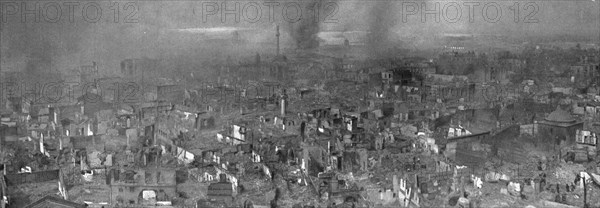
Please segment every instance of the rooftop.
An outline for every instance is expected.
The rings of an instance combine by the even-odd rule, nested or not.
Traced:
[[[545,120],[547,121],[563,123],[572,123],[576,121],[576,119],[572,117],[573,116],[569,113],[563,110],[558,106],[557,106],[556,110],[551,113],[547,116]]]
[[[81,204],[69,201],[63,199],[48,195],[26,206],[26,208],[41,207],[45,207],[49,204],[54,205],[54,206],[61,205],[60,207],[67,207],[80,208],[87,207],[83,204]],[[48,204],[44,204],[47,203],[49,203]]]
[[[213,195],[217,194],[218,195],[222,193],[217,193],[213,191],[224,190],[231,191],[232,189],[232,184],[229,182],[216,182],[218,183],[213,183],[209,185],[208,190],[208,195]]]

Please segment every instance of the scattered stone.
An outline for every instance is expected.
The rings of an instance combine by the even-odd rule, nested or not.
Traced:
[[[470,204],[468,199],[463,197],[461,197],[458,199],[458,203],[459,207],[465,208],[469,208],[469,204]]]
[[[554,200],[555,197],[553,196],[555,195],[547,191],[544,191],[542,192],[537,196],[541,199],[546,200]]]
[[[437,194],[428,194],[428,196],[426,198],[429,200],[434,200],[436,198]]]
[[[520,196],[521,194],[521,188],[519,183],[516,183],[510,182],[508,186],[507,185],[508,191],[511,194],[509,195],[516,196]]]
[[[490,172],[485,175],[485,181],[487,182],[494,183],[498,182],[498,179],[499,181],[501,175],[497,173],[493,172]]]
[[[470,200],[470,207],[473,208],[478,208],[482,207],[481,204],[482,204],[482,200],[480,199],[472,199],[474,200]]]
[[[526,196],[527,197],[534,197],[535,195],[535,189],[533,187],[529,186],[525,186],[523,189],[523,190],[522,194]]]

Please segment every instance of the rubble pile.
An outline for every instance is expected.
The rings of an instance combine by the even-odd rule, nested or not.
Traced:
[[[311,47],[293,51],[279,51],[279,30],[276,26],[277,52],[273,58],[254,53],[248,59],[230,56],[193,64],[201,69],[148,58],[122,60],[119,77],[100,77],[97,63],[78,67],[68,79],[86,80],[96,85],[83,88],[72,102],[45,104],[29,101],[25,96],[0,93],[0,144],[4,176],[0,182],[2,198],[0,203],[21,207],[50,200],[46,195],[57,195],[63,203],[73,202],[93,207],[301,207],[487,207],[596,207],[600,205],[598,137],[600,133],[600,88],[595,84],[600,62],[597,49],[583,50],[581,46],[566,50],[540,44],[521,44],[524,49],[517,52],[489,48],[478,50],[464,46],[453,46],[456,37],[444,44],[444,50],[435,52],[394,48],[387,53],[379,53],[371,46],[359,50],[353,45],[356,41],[344,40],[344,46]],[[122,102],[101,85],[106,82],[129,82],[142,79],[142,70],[149,75],[136,102]],[[232,42],[227,44],[242,45],[244,36],[236,31]],[[3,72],[2,77],[19,77],[19,72]],[[165,75],[157,68],[178,68]],[[374,54],[389,54],[384,59]],[[368,58],[356,55],[369,53]]]

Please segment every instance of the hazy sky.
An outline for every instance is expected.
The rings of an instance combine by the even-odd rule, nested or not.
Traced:
[[[305,9],[313,0],[256,1],[167,1],[80,1],[64,2],[38,1],[39,8],[34,10],[36,1],[0,3],[0,11],[2,19],[0,43],[2,70],[65,70],[94,61],[107,70],[115,70],[122,59],[146,56],[156,58],[180,55],[203,58],[232,52],[252,54],[256,51],[273,51],[275,25],[281,26],[282,47],[295,47],[298,38],[320,31],[372,31],[377,33],[369,37],[375,41],[392,41],[418,37],[424,42],[440,33],[462,33],[541,36],[562,35],[574,35],[598,37],[599,2],[574,0],[570,1],[417,1],[397,1],[379,0],[357,1],[320,1],[316,9]],[[232,39],[231,30],[216,30],[212,32],[184,31],[185,28],[233,28],[239,31],[240,38],[251,42],[245,46],[225,46],[209,39]],[[232,14],[225,14],[226,20],[222,19],[223,4],[239,16],[238,22]],[[297,9],[296,5],[300,6],[303,20],[294,23]],[[469,21],[470,8],[465,5],[474,5],[473,22]],[[423,20],[423,9],[433,10]],[[35,12],[38,16],[23,11],[24,3],[28,10]],[[495,21],[497,8],[502,12],[501,17]],[[56,11],[60,11],[61,15],[57,21]],[[434,21],[437,14],[440,22]],[[235,11],[236,2],[240,8]],[[281,8],[286,8],[286,16]],[[309,33],[306,28],[313,28]],[[274,8],[270,15],[270,7]],[[96,12],[101,10],[101,16]],[[262,16],[257,16],[258,10]],[[257,48],[257,44],[264,48]]]

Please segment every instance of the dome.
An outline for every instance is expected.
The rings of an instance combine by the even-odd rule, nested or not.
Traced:
[[[566,123],[569,122],[574,122],[575,120],[571,115],[571,114],[563,110],[559,107],[557,105],[557,109],[550,114],[546,119],[547,121],[558,122]]]

